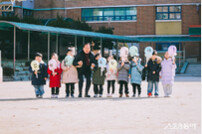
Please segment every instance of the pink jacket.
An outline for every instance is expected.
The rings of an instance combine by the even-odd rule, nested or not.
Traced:
[[[76,67],[72,65],[70,68],[69,66],[69,68],[64,65],[64,61],[63,59],[61,67],[63,71],[62,76],[62,83],[77,83],[78,81],[78,73]]]
[[[174,78],[175,74],[176,64],[173,64],[173,62],[171,58],[167,59],[169,60],[164,59],[161,63],[161,66],[162,68],[160,73],[161,79],[162,84],[173,84],[174,82]]]

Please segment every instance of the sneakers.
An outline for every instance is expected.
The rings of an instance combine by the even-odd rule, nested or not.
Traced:
[[[97,94],[96,95],[95,93],[94,98],[97,98]]]
[[[82,98],[82,94],[80,94],[79,93],[78,98]]]
[[[155,95],[156,99],[159,95]]]
[[[101,98],[102,96],[100,93],[99,97]]]
[[[150,93],[148,93],[148,97],[151,97],[153,95]]]
[[[36,98],[39,98],[39,95],[36,95]]]
[[[85,95],[86,98],[90,98],[90,95]]]
[[[51,98],[55,98],[55,95],[51,95]]]
[[[107,96],[108,98],[113,97],[113,94],[107,94]]]
[[[142,96],[139,94],[138,97],[139,98]]]
[[[127,94],[124,95],[127,97],[129,97],[129,95]]]
[[[111,95],[109,94],[107,94],[107,97],[111,97]]]
[[[72,93],[71,97],[74,98],[74,95]]]
[[[136,97],[136,95],[134,93],[132,97]]]
[[[120,99],[122,96],[122,94],[120,94],[119,97]]]
[[[58,98],[58,95],[51,95],[51,98]],[[41,95],[41,97],[42,97],[42,96]]]

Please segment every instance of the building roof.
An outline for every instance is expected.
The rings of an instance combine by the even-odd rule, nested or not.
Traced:
[[[0,29],[5,30],[15,26],[17,28],[21,30],[31,31],[46,32],[44,33],[58,34],[71,35],[88,37],[101,38],[106,39],[110,39],[115,41],[132,42],[199,42],[201,41],[201,37],[193,37],[189,35],[148,35],[130,36],[123,36],[107,34],[92,32],[85,31],[79,30],[75,30],[71,29],[54,27],[48,26],[39,25],[23,23],[18,22],[4,21],[0,21]]]
[[[76,30],[64,28],[55,27],[39,25],[23,23],[7,21],[0,21],[0,29],[5,29],[16,26],[15,27],[19,28],[18,29],[30,31],[47,32],[45,33],[59,34],[74,35],[87,37],[91,37],[107,39],[117,40],[121,41],[138,42],[134,39],[129,37],[107,34],[92,32],[84,31],[80,30]]]

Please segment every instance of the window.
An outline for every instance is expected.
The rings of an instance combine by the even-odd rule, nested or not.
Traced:
[[[23,16],[32,16],[33,15],[31,10],[23,9]]]
[[[182,43],[170,43],[164,42],[166,43],[156,43],[156,50],[159,51],[167,51],[169,46],[174,45],[176,46],[177,50],[178,51],[179,51],[181,44]]]
[[[156,20],[180,20],[181,18],[181,6],[157,6],[156,9]]]
[[[136,14],[137,16],[137,11],[136,7],[119,7],[117,8],[103,8],[87,9],[82,9],[82,20],[87,21],[120,21],[135,20],[137,19]]]
[[[5,17],[11,17],[15,15],[14,8],[13,11],[9,12],[2,12],[2,16]]]

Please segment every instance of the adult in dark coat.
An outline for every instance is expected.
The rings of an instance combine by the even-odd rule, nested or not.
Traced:
[[[77,66],[79,82],[79,96],[77,97],[82,97],[83,80],[83,75],[86,79],[86,84],[85,93],[85,97],[90,97],[90,95],[88,95],[88,93],[90,88],[91,82],[91,66],[93,67],[95,66],[94,62],[95,63],[94,57],[92,53],[91,52],[90,43],[86,43],[83,47],[83,50],[78,53],[75,58],[72,65]]]
[[[37,71],[33,71],[31,65],[29,69],[29,70],[32,74],[31,78],[31,82],[35,89],[35,93],[37,98],[42,98],[44,93],[44,86],[46,83],[46,82],[48,75],[47,70],[47,66],[42,60],[42,54],[40,53],[36,53],[35,58],[36,61],[39,62],[39,70]]]

